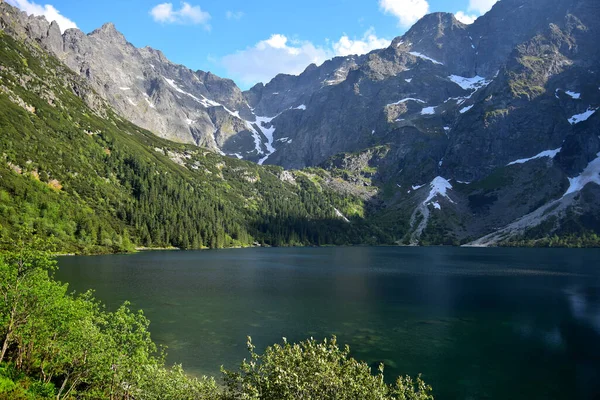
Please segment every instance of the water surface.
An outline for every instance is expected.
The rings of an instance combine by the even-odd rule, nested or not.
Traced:
[[[78,292],[93,288],[98,298],[114,309],[126,299],[143,310],[152,322],[150,329],[156,342],[168,346],[169,362],[183,363],[187,371],[218,376],[221,364],[233,369],[246,355],[245,337],[249,334],[260,349],[285,337],[292,342],[313,336],[320,339],[336,334],[340,342],[350,344],[354,356],[375,366],[380,362],[386,363],[386,376],[391,379],[398,374],[422,375],[433,387],[437,399],[600,399],[600,250],[431,248],[317,248],[261,249],[184,252],[152,252],[129,255],[60,258],[57,277]]]

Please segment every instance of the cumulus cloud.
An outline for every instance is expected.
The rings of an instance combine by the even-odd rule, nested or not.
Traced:
[[[469,6],[468,10],[471,11],[475,11],[482,15],[489,11],[498,0],[469,0]]]
[[[387,14],[390,14],[397,17],[401,26],[408,27],[415,23],[418,20],[429,12],[429,3],[425,0],[379,0],[379,6],[382,11]]]
[[[333,49],[336,55],[343,56],[358,54],[366,54],[372,50],[386,47],[390,45],[391,41],[384,38],[378,38],[373,28],[371,28],[363,35],[362,39],[356,40],[352,40],[346,35],[342,36],[339,41],[333,44]]]
[[[327,50],[315,46],[309,42],[297,42],[290,44],[286,36],[279,34],[274,34],[268,39],[259,42],[255,45],[244,50],[223,57],[222,62],[229,73],[243,84],[248,85],[259,82],[266,82],[279,73],[300,74],[306,66],[312,63],[320,64],[328,58]]]
[[[301,73],[308,65],[313,63],[318,65],[335,56],[345,56],[353,54],[364,54],[374,49],[386,47],[392,42],[388,39],[378,38],[372,27],[359,39],[352,39],[347,35],[343,35],[338,41],[330,43],[326,46],[316,46],[309,41],[291,40],[283,34],[273,34],[270,38],[261,41],[249,48],[223,57],[221,61],[229,74],[243,85],[248,86],[258,82],[267,82],[279,73],[283,73],[296,75]]]
[[[240,20],[244,15],[245,14],[241,11],[233,12],[235,11],[227,11],[226,14],[226,18],[229,20]]]
[[[465,24],[472,24],[478,17],[477,15],[473,14],[469,15],[462,11],[460,11],[455,14],[456,19]]]
[[[469,0],[468,12],[471,12],[471,14],[463,11],[460,11],[455,14],[455,17],[460,21],[466,24],[470,24],[474,22],[478,17],[484,14],[489,11],[498,0]]]
[[[57,22],[62,32],[71,28],[77,28],[77,25],[71,20],[64,16],[53,6],[48,4],[43,6],[27,0],[7,0],[7,3],[17,7],[29,14],[32,14],[36,16],[44,16],[49,22],[55,21]]]
[[[210,29],[209,21],[211,17],[209,13],[202,10],[200,6],[193,6],[186,2],[183,2],[180,9],[175,10],[172,3],[163,3],[158,5],[151,9],[150,13],[156,22],[165,23],[188,24],[203,25],[208,29]]]

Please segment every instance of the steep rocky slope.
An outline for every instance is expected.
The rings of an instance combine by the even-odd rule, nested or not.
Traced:
[[[87,35],[76,29],[68,29],[62,36],[56,23],[49,24],[44,18],[29,16],[4,2],[0,2],[0,28],[21,38],[29,38],[51,52],[74,71],[87,79],[96,92],[106,99],[121,116],[161,137],[183,143],[191,143],[223,153],[256,161],[268,154],[268,129],[264,128],[250,109],[240,90],[233,81],[217,77],[209,72],[193,71],[183,66],[172,63],[160,51],[147,47],[139,49],[129,43],[113,24],[108,23]]]
[[[573,70],[582,59],[595,66],[598,15],[593,1],[553,0],[540,1],[508,0],[497,3],[491,11],[469,26],[459,23],[452,14],[439,13],[428,15],[415,24],[405,35],[394,40],[389,48],[375,51],[366,56],[334,59],[320,67],[310,66],[300,77],[280,75],[266,85],[259,84],[245,94],[251,107],[274,118],[276,151],[266,162],[295,168],[319,164],[337,152],[356,151],[371,145],[389,142],[391,132],[409,132],[415,128],[421,134],[438,136],[438,141],[445,141],[443,133],[452,133],[451,138],[459,138],[468,131],[484,127],[496,137],[497,127],[487,128],[486,120],[500,114],[510,106],[519,108],[535,99],[520,100],[519,93],[527,96],[530,89],[543,87],[544,93],[554,96],[555,89],[544,84],[561,71]],[[526,82],[517,75],[526,73],[529,66],[524,64],[548,50],[539,41],[545,32],[555,29],[555,35],[563,35],[564,46],[572,48],[569,54],[561,54],[562,59],[548,60],[547,71],[538,71],[537,75],[546,74],[545,82]],[[500,149],[490,149],[497,161],[488,164],[487,169],[495,168],[518,154],[504,147]],[[545,125],[553,125],[557,116],[551,108],[539,109],[538,105],[530,104],[542,118],[549,115]],[[528,134],[529,143],[510,142],[522,150],[532,151],[531,142],[547,139],[542,129],[542,136]],[[468,113],[474,104],[483,104],[488,116]],[[489,97],[494,88],[509,96]],[[482,166],[462,161],[462,165],[477,170]],[[557,52],[568,51],[560,43]],[[474,118],[478,120],[479,126],[470,125]],[[302,113],[292,109],[302,105]],[[530,126],[523,125],[523,131],[530,131]],[[515,52],[530,52],[519,57]],[[490,162],[486,157],[481,157],[482,162]],[[567,107],[563,112],[568,113],[573,110]],[[493,82],[493,89],[485,87]],[[594,74],[594,67],[587,74]]]

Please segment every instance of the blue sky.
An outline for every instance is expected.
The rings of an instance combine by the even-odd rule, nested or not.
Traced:
[[[490,9],[497,0],[305,0],[298,2],[275,0],[105,0],[98,1],[89,0],[6,0],[29,13],[42,14],[51,20],[57,20],[62,30],[75,26],[87,33],[110,21],[137,47],[150,46],[163,51],[169,59],[195,70],[211,71],[217,75],[234,79],[241,87],[246,88],[259,81],[267,81],[279,72],[297,74],[312,62],[319,64],[332,56],[367,52],[373,49],[387,46],[393,38],[402,34],[419,18],[429,12],[442,11],[455,13],[463,22],[470,22]]]

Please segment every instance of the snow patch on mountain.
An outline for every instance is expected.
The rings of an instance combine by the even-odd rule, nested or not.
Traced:
[[[563,197],[569,194],[574,193],[580,191],[589,183],[594,183],[600,186],[600,152],[596,154],[597,158],[590,162],[581,174],[573,178],[569,178],[570,184],[569,188]]]
[[[276,117],[272,117],[256,116],[256,124],[259,128],[264,136],[265,136],[268,142],[264,144],[267,150],[267,154],[262,158],[258,162],[259,165],[263,165],[264,163],[276,150],[273,146],[274,140],[274,133],[276,129],[274,125],[271,124],[271,121]],[[270,128],[266,126],[270,124]]]
[[[176,91],[179,93],[184,94],[190,97],[199,102],[200,102],[200,99],[199,99],[193,95],[187,92],[186,92],[177,85],[174,80],[170,79],[167,78],[163,76],[163,77],[168,84]]]
[[[580,99],[581,95],[582,94],[570,91],[566,90],[568,91],[565,91],[565,94],[569,95],[571,98],[576,99]]]
[[[436,107],[426,107],[421,110],[421,115],[434,115]]]
[[[431,62],[435,64],[441,65],[445,65],[444,64],[436,60],[421,53],[412,51],[414,52],[410,52],[408,53],[418,58],[420,58]]]
[[[336,85],[346,80],[349,70],[350,69],[342,67],[334,72],[332,79],[330,79],[326,80],[322,83],[327,86],[331,86]]]
[[[476,75],[475,77],[469,78],[456,75],[450,75],[448,78],[453,82],[465,90],[477,90],[488,85],[492,82],[485,79],[486,78]]]
[[[448,191],[453,188],[449,181],[439,175],[429,184],[430,190],[426,199],[414,210],[410,221],[410,225],[413,230],[411,237],[411,244],[416,245],[420,237],[427,226],[430,215],[429,205],[433,206],[436,210],[441,210],[441,206],[438,201],[432,201],[439,197],[447,198],[451,203],[455,202],[448,196]],[[422,217],[417,225],[419,213]]]
[[[166,82],[177,92],[188,96],[205,107],[205,108],[216,107],[222,106],[227,112],[239,118],[239,116],[219,103],[209,99],[202,95],[202,99],[199,98],[190,93],[183,90],[176,84],[174,80],[167,78],[163,76]]]
[[[595,109],[589,107],[586,111],[580,114],[577,114],[568,119],[569,123],[572,125],[585,121],[594,114],[597,110],[597,108]]]
[[[556,155],[563,149],[561,148],[560,148],[552,150],[548,150],[541,152],[533,157],[521,159],[508,163],[507,166],[509,166],[517,164],[523,164],[529,161],[545,157],[548,157],[552,159],[556,157]]]
[[[414,101],[420,103],[425,104],[426,102],[422,100],[414,98],[406,98],[404,99],[403,99],[393,103],[387,104],[387,107],[404,103],[410,101]]]
[[[337,208],[334,208],[334,210],[337,216],[342,219],[346,222],[348,223],[351,221],[343,215]]]
[[[435,197],[440,196],[447,198],[450,202],[455,203],[450,198],[447,193],[447,191],[453,189],[453,188],[449,181],[442,177],[438,176],[430,183],[430,192],[427,198],[423,203],[424,205],[435,198]]]
[[[467,112],[473,108],[474,106],[475,105],[471,105],[466,107],[465,107],[460,110],[460,113],[463,114]]]

